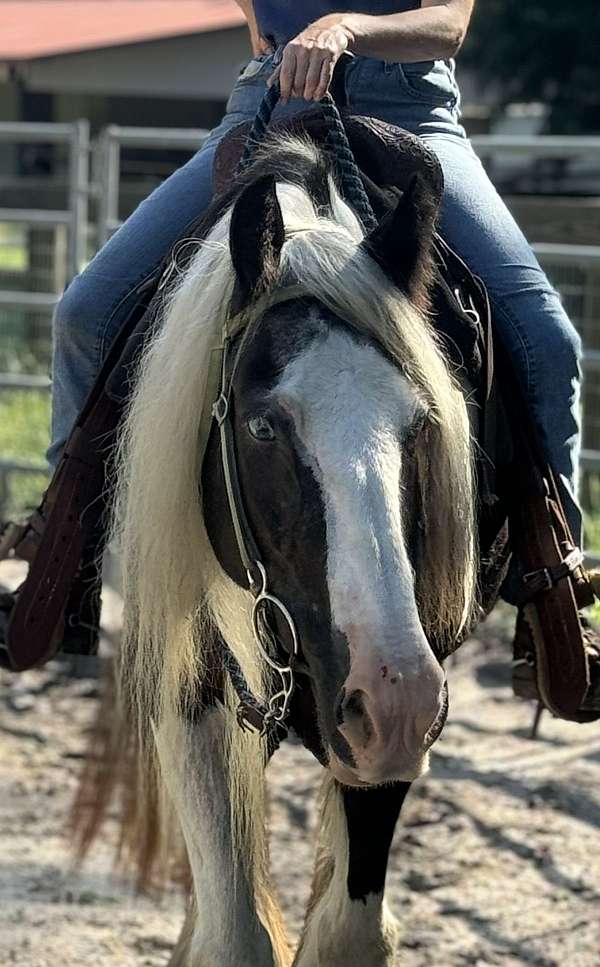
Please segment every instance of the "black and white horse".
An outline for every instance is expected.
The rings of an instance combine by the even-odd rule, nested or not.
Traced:
[[[123,554],[126,614],[120,698],[126,723],[137,725],[137,769],[125,777],[130,792],[126,834],[146,872],[160,853],[172,859],[180,841],[190,873],[191,909],[171,964],[192,967],[366,967],[389,967],[394,961],[395,922],[384,903],[385,871],[394,826],[410,783],[427,769],[428,751],[443,727],[447,705],[445,675],[430,642],[457,639],[473,614],[476,579],[475,501],[468,410],[427,319],[425,292],[435,211],[425,187],[417,180],[385,222],[367,239],[355,214],[340,196],[325,155],[310,140],[271,137],[248,172],[212,210],[204,239],[168,298],[142,361],[118,454],[115,528]],[[312,898],[296,958],[289,953],[269,881],[265,824],[265,742],[237,725],[237,696],[223,672],[219,641],[227,641],[255,695],[266,696],[272,686],[269,669],[256,649],[251,622],[253,600],[234,536],[216,430],[200,448],[197,431],[210,394],[210,356],[220,343],[223,320],[242,307],[248,315],[244,344],[231,377],[236,458],[244,504],[273,591],[293,616],[301,647],[290,722],[325,763],[322,822]],[[292,285],[295,297],[281,300],[276,293]]]

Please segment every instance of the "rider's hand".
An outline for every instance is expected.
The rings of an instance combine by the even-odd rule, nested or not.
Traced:
[[[290,97],[302,97],[307,100],[319,100],[327,93],[337,61],[353,42],[352,32],[343,24],[344,14],[332,14],[320,18],[306,28],[287,44],[283,52],[282,60],[269,80],[269,86],[279,79],[282,103],[287,103]]]

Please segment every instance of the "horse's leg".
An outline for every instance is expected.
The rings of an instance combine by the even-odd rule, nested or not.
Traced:
[[[366,790],[342,787],[328,779],[323,808],[321,833],[312,893],[300,946],[294,963],[296,967],[392,967],[399,927],[384,903],[384,885],[389,852],[396,821],[411,783],[397,783],[390,786]]]
[[[187,967],[190,963],[191,947],[197,915],[195,904],[191,902],[186,913],[186,917],[176,945],[169,960],[167,967]]]
[[[225,760],[225,717],[221,706],[207,710],[197,723],[174,720],[168,725],[162,724],[155,733],[163,777],[176,810],[185,841],[193,880],[193,903],[171,963],[175,967],[215,967],[218,963],[228,967],[278,967],[270,939],[257,914],[253,887],[249,881],[249,872],[235,850],[233,843],[229,788]]]

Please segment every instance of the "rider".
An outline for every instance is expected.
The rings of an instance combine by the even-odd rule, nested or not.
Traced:
[[[227,105],[225,117],[194,157],[149,196],[70,285],[57,307],[54,323],[52,442],[47,456],[55,466],[74,421],[97,374],[106,351],[136,301],[141,285],[154,273],[171,246],[210,202],[213,158],[218,144],[231,127],[254,117],[268,84],[278,77],[282,94],[274,118],[305,108],[307,101],[318,101],[328,89],[336,63],[345,52],[354,55],[345,73],[347,105],[353,113],[373,116],[398,125],[421,137],[438,157],[446,182],[440,226],[443,237],[487,285],[496,326],[511,353],[550,464],[564,485],[565,509],[576,542],[581,538],[581,514],[575,500],[580,437],[578,424],[580,340],[557,295],[473,150],[460,121],[460,97],[453,61],[465,37],[475,0],[345,0],[343,13],[332,0],[237,0],[248,21],[255,55],[239,76]]]

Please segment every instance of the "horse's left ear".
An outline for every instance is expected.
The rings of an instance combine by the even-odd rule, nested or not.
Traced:
[[[285,231],[282,213],[276,194],[276,179],[271,173],[251,183],[244,189],[234,205],[230,225],[230,251],[239,286],[238,298],[241,305],[258,292],[265,290],[273,280],[278,270],[281,252],[285,239]]]
[[[378,226],[365,239],[363,244],[368,252],[381,266],[399,288],[403,291],[418,305],[426,304],[430,272],[430,253],[438,206],[427,183],[419,174],[415,174],[393,210],[386,214]]]

